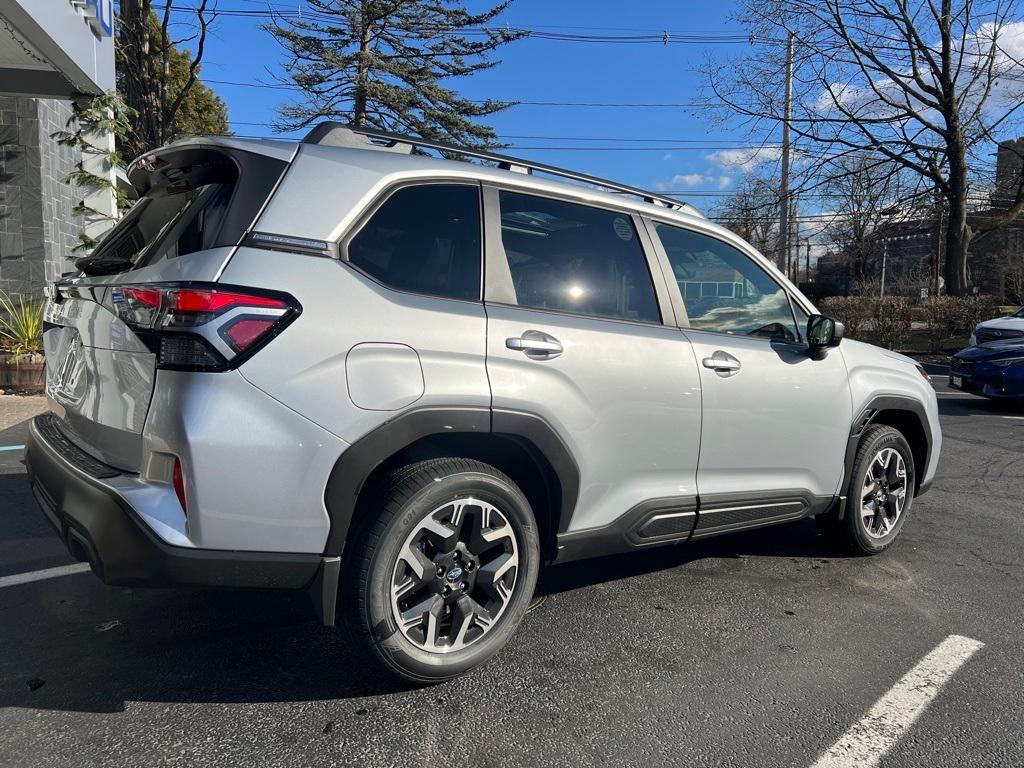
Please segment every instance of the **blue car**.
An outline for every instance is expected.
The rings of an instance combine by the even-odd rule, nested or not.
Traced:
[[[995,341],[965,348],[952,357],[950,368],[950,386],[963,391],[995,399],[1024,400],[1024,343],[1019,338],[1011,341]]]

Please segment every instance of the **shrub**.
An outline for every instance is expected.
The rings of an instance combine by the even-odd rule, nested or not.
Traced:
[[[879,344],[890,349],[895,349],[902,344],[911,328],[912,318],[912,308],[908,300],[904,297],[892,296],[893,297],[876,298],[868,300],[872,323]]]
[[[979,323],[999,316],[1000,301],[994,297],[983,295],[964,297],[957,299],[957,308],[956,312],[958,324],[955,331],[968,336]]]
[[[37,299],[26,299],[21,295],[16,303],[6,294],[0,291],[0,340],[7,351],[15,357],[41,353],[43,348],[42,339],[43,317],[44,303]]]
[[[941,351],[943,341],[957,335],[957,301],[954,297],[942,296],[935,296],[922,299],[921,308],[924,313],[924,320],[931,351],[936,352]]]
[[[861,334],[867,329],[867,325],[871,318],[870,300],[863,297],[829,297],[821,301],[819,305],[822,312],[841,321],[844,326],[845,336],[849,338],[861,338]]]

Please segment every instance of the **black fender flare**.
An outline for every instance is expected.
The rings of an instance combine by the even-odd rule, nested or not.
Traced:
[[[552,426],[542,417],[531,413],[482,407],[425,407],[404,412],[377,427],[350,445],[338,459],[329,476],[325,491],[324,500],[330,522],[330,529],[324,551],[326,556],[341,556],[355,512],[359,495],[367,479],[383,462],[405,448],[422,439],[434,436],[471,433],[512,438],[546,460],[557,476],[561,490],[560,508],[558,512],[558,533],[566,530],[576,505],[579,488],[579,470],[568,448]]]
[[[908,396],[892,395],[878,395],[871,399],[861,410],[853,422],[848,439],[844,461],[844,475],[840,493],[844,498],[839,511],[839,518],[843,517],[845,512],[845,494],[851,475],[859,441],[865,430],[874,423],[878,415],[884,411],[905,411],[915,416],[921,427],[925,437],[925,459],[923,467],[915,468],[918,478],[923,473],[929,463],[933,447],[933,437],[926,410],[921,402]],[[926,485],[920,483],[915,495],[920,495],[928,489]]]

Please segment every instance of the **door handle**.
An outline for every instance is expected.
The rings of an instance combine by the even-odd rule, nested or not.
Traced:
[[[704,367],[714,370],[719,376],[726,377],[733,375],[741,369],[741,362],[731,355],[721,350],[714,352],[711,356],[703,359],[702,363]]]
[[[527,330],[519,337],[513,337],[507,338],[505,344],[508,349],[522,352],[532,359],[546,360],[558,356],[564,351],[561,343],[555,338],[543,332],[534,330]]]

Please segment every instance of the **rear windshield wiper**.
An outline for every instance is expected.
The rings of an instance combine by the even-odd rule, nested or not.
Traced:
[[[100,257],[83,257],[75,262],[76,267],[87,275],[93,276],[114,274],[125,271],[134,266],[133,262],[129,259],[113,257]]]

